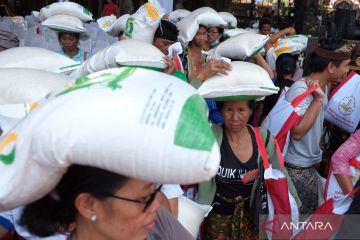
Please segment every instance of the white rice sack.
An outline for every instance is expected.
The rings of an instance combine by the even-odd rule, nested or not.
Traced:
[[[81,63],[73,60],[60,54],[43,48],[33,47],[16,47],[18,48],[13,48],[0,52],[0,68],[26,68],[44,70],[54,72],[67,72],[76,69],[80,67]]]
[[[201,223],[202,223],[204,219],[209,213],[212,209],[212,206],[199,204],[189,199],[184,196],[180,196],[179,198],[178,205],[178,220],[188,231],[195,239],[197,238]]]
[[[82,33],[87,31],[84,27],[83,22],[79,19],[75,17],[66,15],[56,15],[50,17],[43,22],[42,21],[42,26],[47,27],[55,31],[62,32],[69,32]]]
[[[96,21],[98,24],[100,28],[101,29],[105,32],[109,32],[112,28],[114,23],[117,19],[116,16],[112,15],[110,16],[105,16],[98,19]]]
[[[266,70],[255,64],[246,62],[234,61],[231,62],[232,68],[228,75],[220,75],[218,74],[205,81],[198,90],[200,95],[201,95],[205,98],[213,99],[218,101],[241,100],[249,100],[258,99],[278,92],[279,88],[275,87]]]
[[[71,82],[71,80],[67,75],[61,74],[57,74],[40,70],[16,68],[1,68],[0,72],[0,126],[3,134],[7,132],[22,118],[35,108],[37,107],[37,101],[42,98],[50,92],[56,89],[62,88],[67,84]]]
[[[54,188],[70,164],[86,165],[100,168],[130,177],[158,183],[189,184],[208,180],[216,174],[220,160],[219,148],[207,120],[207,106],[204,100],[193,87],[177,78],[161,72],[139,68],[125,67],[103,71],[78,79],[74,85],[59,93],[56,97],[35,109],[10,132],[0,138],[0,183],[0,211],[11,209],[39,199]]]
[[[116,18],[114,15],[108,16],[103,17],[98,19],[97,22],[100,28],[104,31],[109,35],[115,37],[119,37],[120,33],[125,31],[126,27],[126,25],[127,19],[131,16],[128,14],[124,14],[126,15],[123,15],[117,19]]]
[[[185,9],[178,9],[174,11],[170,13],[169,12],[169,16],[168,20],[172,22],[176,23],[178,22],[191,13],[191,12]]]
[[[215,58],[224,57],[234,59],[243,60],[248,57],[250,57],[261,51],[261,50],[269,39],[269,37],[264,35],[251,33],[243,33],[229,39],[219,44],[216,48],[211,51],[210,57]]]
[[[233,29],[224,29],[224,36],[226,37],[230,37],[230,38],[238,35],[244,33],[249,33],[250,31],[246,29],[235,28]]]
[[[159,25],[161,18],[165,15],[165,10],[161,6],[156,0],[150,0],[140,7],[136,12],[127,19],[126,28],[124,32],[124,37],[128,39],[135,39],[151,43],[153,42],[154,35],[156,30]]]
[[[284,38],[280,38],[277,43],[273,55],[274,53],[275,60],[280,54],[285,53],[298,54],[305,51],[307,46],[308,38],[306,35],[293,35]]]
[[[236,28],[237,26],[237,18],[232,14],[228,12],[219,12],[219,14],[224,20],[225,21],[226,21],[228,25],[227,27],[230,28]]]
[[[187,45],[191,41],[193,40],[199,28],[199,25],[203,25],[207,27],[214,27],[216,26],[225,27],[227,24],[217,12],[213,9],[209,7],[203,7],[194,11],[177,23],[177,26],[179,30],[179,39],[183,45]]]
[[[119,65],[126,66],[138,66],[158,68],[163,69],[167,67],[163,60],[164,54],[157,48],[151,44],[141,41],[133,39],[126,39],[121,41],[117,42],[98,52],[90,58],[84,62],[80,68],[72,73],[71,72],[71,76],[76,78],[82,76],[99,71],[111,68],[119,67]]]
[[[42,20],[46,20],[48,18],[52,16],[59,15],[69,15],[80,19],[85,22],[94,20],[93,19],[92,14],[89,10],[78,4],[74,2],[57,2],[42,8],[39,15]]]

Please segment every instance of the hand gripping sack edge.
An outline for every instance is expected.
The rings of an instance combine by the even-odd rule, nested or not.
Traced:
[[[286,94],[282,94],[277,102],[273,108],[263,122],[262,127],[269,130],[271,134],[275,137],[283,154],[285,154],[287,150],[287,146],[288,144],[290,131],[292,127],[296,125],[296,123],[300,120],[302,116],[297,112],[297,108],[304,99],[317,89],[317,85],[312,87],[297,97],[290,103],[286,100]]]
[[[0,137],[0,181],[3,185],[0,189],[0,211],[11,209],[42,197],[53,189],[69,165],[77,163],[101,168],[127,176],[152,182],[184,184],[205,181],[215,175],[219,165],[220,157],[219,148],[207,120],[207,108],[205,102],[191,86],[176,78],[160,72],[138,68],[125,67],[118,69],[110,69],[77,79],[75,84],[61,92],[54,98],[42,104],[6,135]]]

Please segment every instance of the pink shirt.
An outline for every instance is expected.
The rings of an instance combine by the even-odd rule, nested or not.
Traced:
[[[346,175],[350,176],[349,163],[350,160],[360,153],[360,129],[350,136],[348,140],[339,147],[332,157],[331,162],[332,162],[333,170],[334,174],[339,174]]]

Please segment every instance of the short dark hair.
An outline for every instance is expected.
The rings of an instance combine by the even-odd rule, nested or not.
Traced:
[[[268,18],[262,18],[259,22],[259,29],[262,29],[263,25],[268,25],[272,26],[272,23],[270,19]]]
[[[290,75],[292,76],[294,75],[296,70],[296,66],[297,58],[291,54],[289,53],[282,53],[284,54],[280,54],[276,60],[276,68],[277,78],[282,78],[286,75],[292,74]]]
[[[318,56],[315,52],[310,55],[309,64],[311,73],[319,72],[323,72],[330,63],[332,63],[337,67],[341,64],[342,60],[332,60],[322,57]],[[341,39],[327,38],[323,38],[319,40],[319,42],[318,47],[324,49],[334,51],[342,47],[346,43],[345,41]]]
[[[68,34],[73,36],[79,40],[80,38],[80,34],[79,33],[67,32],[59,32],[58,35],[58,40],[60,41],[61,36],[64,34]]]
[[[248,105],[249,109],[253,111],[255,108],[256,104],[255,100],[247,100]],[[221,112],[224,106],[224,101],[217,101],[216,104],[217,107],[220,112]]]
[[[178,38],[179,32],[179,31],[177,27],[174,23],[167,20],[162,19],[160,22],[158,27],[155,32],[154,37],[165,39],[176,42]]]
[[[129,178],[108,171],[93,167],[77,165],[71,165],[58,184],[53,193],[56,193],[57,197],[52,196],[52,194],[48,194],[42,198],[26,206],[20,219],[20,224],[23,226],[32,234],[42,237],[50,236],[56,233],[60,229],[68,229],[70,224],[76,221],[77,210],[74,203],[77,196],[81,193],[88,193],[99,199],[105,199],[106,194],[114,194]]]

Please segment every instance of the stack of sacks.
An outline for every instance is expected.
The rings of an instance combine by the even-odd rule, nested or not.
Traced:
[[[78,79],[74,85],[60,93],[53,99],[41,105],[33,111],[6,135],[1,137],[0,160],[0,211],[9,210],[36,200],[48,193],[53,189],[71,164],[78,164],[96,167],[134,178],[158,183],[190,184],[208,180],[216,174],[220,160],[219,148],[207,120],[207,106],[202,97],[188,84],[168,74],[140,68],[125,67],[114,69],[110,69]]]
[[[209,54],[211,58],[217,59],[223,57],[240,60],[244,60],[245,58],[250,57],[260,52],[268,40],[269,38],[268,36],[249,32],[246,32],[235,36],[219,44],[215,49],[211,50]]]
[[[89,59],[85,61],[79,69],[71,73],[71,77],[75,78],[99,71],[120,66],[137,66],[148,67],[152,68],[163,69],[167,67],[163,60],[165,56],[160,50],[151,44],[141,41],[133,39],[127,39],[117,42],[98,52]]]
[[[4,133],[8,132],[17,122],[25,116],[37,106],[37,101],[46,96],[50,92],[58,88],[62,88],[71,82],[71,80],[68,76],[34,69],[14,68],[0,68],[0,126],[3,132]]]
[[[228,25],[227,28],[232,29],[237,27],[237,18],[232,14],[228,12],[219,12],[219,14],[224,20],[225,21],[226,21]]]
[[[285,53],[298,54],[305,51],[307,46],[308,38],[306,35],[293,35],[288,37],[280,38],[277,42],[273,53],[275,60],[280,54]]]
[[[124,14],[126,15],[123,15],[117,19],[116,18],[114,15],[108,16],[103,17],[98,19],[97,22],[100,28],[101,29],[109,35],[113,37],[119,37],[120,33],[125,31],[127,21],[130,16],[129,14]]]
[[[81,66],[81,63],[73,60],[69,58],[57,53],[43,48],[31,47],[16,47],[18,48],[13,48],[0,52],[0,68],[25,68],[36,69],[54,72],[58,73],[63,72],[68,72],[78,68]]]
[[[161,6],[157,0],[148,0],[148,2],[143,5],[132,15],[127,19],[126,28],[124,32],[124,37],[128,39],[135,39],[147,42],[152,44],[154,36],[156,30],[159,25],[161,18],[165,15],[165,10]]]
[[[69,32],[82,33],[87,32],[83,25],[83,22],[92,21],[92,13],[88,10],[82,6],[76,3],[72,2],[57,2],[52,4],[41,9],[39,16],[42,21],[42,25],[49,28],[59,32]]]
[[[261,100],[265,96],[276,94],[280,88],[275,87],[267,72],[262,68],[256,64],[245,62],[235,61],[231,63],[232,69],[228,75],[220,75],[218,74],[205,81],[198,90],[199,94],[206,98],[213,99],[217,101],[246,100],[254,100],[252,99]]]
[[[169,12],[168,20],[174,23],[176,23],[183,19],[184,18],[191,13],[191,12],[185,9],[178,9],[174,11],[170,13]]]
[[[221,27],[225,28],[227,26],[227,22],[223,20],[223,18],[213,9],[208,7],[204,7],[196,10],[192,12],[176,24],[179,30],[179,39],[181,43],[185,46],[191,41],[193,40],[199,28],[199,25],[203,25],[207,27]]]

